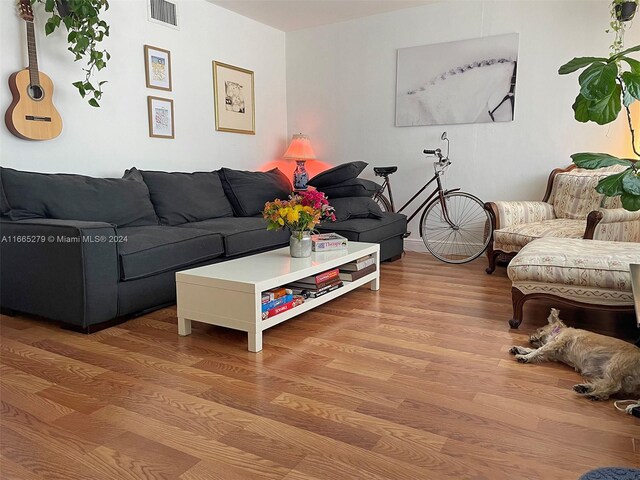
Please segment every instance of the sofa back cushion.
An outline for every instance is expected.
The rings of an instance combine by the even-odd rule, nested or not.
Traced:
[[[557,218],[576,219],[584,220],[590,212],[599,209],[605,197],[594,189],[602,178],[624,170],[624,166],[615,166],[592,170],[582,169],[577,168],[570,171],[557,174],[554,180],[552,191],[549,201],[554,207],[554,212]],[[613,206],[616,202],[608,201],[605,206]]]
[[[330,199],[330,204],[335,210],[336,222],[345,221],[352,218],[382,218],[384,215],[380,207],[372,198],[366,197],[343,197]]]
[[[277,167],[267,172],[256,172],[235,170],[227,168],[222,168],[218,171],[225,192],[237,216],[253,216],[258,215],[263,211],[265,203],[277,198],[285,200],[292,193],[292,186],[287,178]]]
[[[357,177],[366,167],[368,163],[361,161],[355,161],[342,164],[320,173],[309,180],[308,184],[317,188],[335,185]]]
[[[161,223],[168,225],[177,225],[189,222],[195,222],[213,218],[233,216],[232,206],[226,196],[220,178],[216,172],[199,172],[191,173],[150,171],[142,170],[140,173],[149,190],[152,203]],[[137,171],[134,166],[129,172]]]
[[[334,185],[322,187],[318,187],[318,190],[326,194],[330,201],[335,198],[352,197],[371,197],[383,187],[381,185],[371,180],[357,178],[353,178]]]
[[[90,221],[99,221],[114,224],[118,226],[137,226],[158,224],[158,219],[151,203],[147,186],[134,177],[116,178],[99,178],[70,174],[52,174],[25,172],[2,167],[1,177],[7,201],[10,206],[9,217],[13,220],[33,218],[45,218]]]

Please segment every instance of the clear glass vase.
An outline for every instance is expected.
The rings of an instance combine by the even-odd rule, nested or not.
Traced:
[[[298,258],[310,257],[312,250],[311,231],[292,231],[290,239],[290,253],[291,257]]]

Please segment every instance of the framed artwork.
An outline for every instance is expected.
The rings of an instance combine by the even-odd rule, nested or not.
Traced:
[[[159,138],[168,138],[172,139],[175,137],[174,132],[174,115],[173,100],[165,98],[150,96],[148,96],[149,135],[150,137]]]
[[[396,126],[432,125],[509,122],[514,120],[515,106],[519,35],[514,33],[495,36],[399,49],[397,55]]]
[[[144,45],[146,81],[146,86],[149,88],[172,91],[171,68],[171,58],[170,51],[147,45]]]
[[[214,102],[216,131],[221,131],[248,134],[255,134],[255,109],[254,86],[254,72],[219,62],[213,61]]]

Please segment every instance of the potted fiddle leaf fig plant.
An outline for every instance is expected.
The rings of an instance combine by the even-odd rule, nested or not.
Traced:
[[[640,50],[640,45],[623,50],[624,29],[623,21],[617,20],[615,7],[624,3],[616,0],[612,3],[612,28],[617,36],[611,47],[612,53],[607,57],[578,57],[561,66],[558,73],[563,75],[582,70],[578,80],[580,90],[572,107],[576,121],[584,123],[591,121],[603,125],[613,122],[623,110],[626,114],[627,123],[631,136],[631,147],[635,157],[640,157],[636,144],[635,133],[629,106],[634,102],[640,100],[640,61],[630,56]],[[623,207],[631,211],[640,210],[640,171],[634,158],[620,158],[604,153],[583,152],[570,155],[577,167],[593,169],[616,165],[627,166],[625,170],[602,179],[595,188],[598,192],[610,197],[620,196]]]
[[[73,83],[82,97],[89,97],[88,102],[92,107],[98,107],[103,94],[102,87],[107,81],[101,81],[96,83],[91,81],[95,73],[105,68],[110,58],[110,54],[105,50],[100,48],[100,44],[109,34],[109,25],[100,17],[109,7],[108,0],[32,0],[33,3],[37,2],[44,3],[45,11],[51,14],[45,25],[45,32],[48,36],[63,24],[67,32],[68,49],[74,56],[76,61],[83,60],[87,63],[83,70],[85,74],[83,79]]]

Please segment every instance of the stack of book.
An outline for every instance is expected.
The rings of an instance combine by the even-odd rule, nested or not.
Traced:
[[[294,294],[298,294],[310,298],[315,298],[324,295],[341,287],[343,283],[339,276],[339,268],[330,270],[298,280],[287,285],[287,288],[291,289]]]
[[[295,307],[305,302],[303,296],[294,295],[291,289],[280,287],[281,288],[272,289],[262,293],[262,319],[264,320]]]
[[[348,246],[348,239],[336,233],[327,233],[323,234],[311,235],[312,245],[312,250],[316,252],[338,250],[346,249]]]
[[[376,271],[376,262],[374,256],[368,255],[357,260],[340,266],[339,271],[339,279],[346,281],[352,281],[357,280],[367,275]]]

